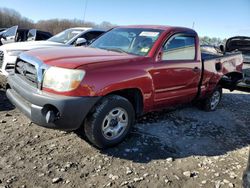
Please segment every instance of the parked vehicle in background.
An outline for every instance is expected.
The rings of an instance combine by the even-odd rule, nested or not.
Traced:
[[[7,76],[9,72],[13,71],[14,65],[16,61],[18,55],[22,52],[34,49],[38,49],[56,47],[65,47],[76,46],[87,45],[97,38],[105,32],[104,30],[88,28],[82,27],[84,28],[71,28],[64,31],[52,37],[47,40],[41,41],[29,41],[39,37],[39,35],[33,30],[31,30],[28,35],[28,42],[24,42],[8,44],[1,46],[0,47],[0,74]]]
[[[218,46],[210,45],[201,45],[201,49],[200,47],[201,51],[201,53],[206,53],[210,54],[223,55],[223,53],[219,47]]]
[[[205,54],[200,52],[199,37],[195,31],[187,28],[163,26],[125,26],[115,28],[106,33],[92,43],[88,48],[58,48],[38,50],[34,50],[20,54],[15,65],[15,73],[8,75],[7,92],[8,99],[35,123],[45,127],[64,130],[76,130],[80,129],[95,146],[102,148],[113,146],[123,141],[133,125],[135,117],[145,113],[197,100],[206,111],[212,111],[216,109],[222,97],[222,88],[227,88],[233,90],[237,83],[242,77],[242,53],[233,53],[226,55]]]
[[[16,37],[16,42],[33,41],[37,41],[46,40],[52,37],[53,35],[51,33],[35,29],[25,30],[27,29],[19,29]]]
[[[243,60],[244,64],[243,67],[243,71],[245,78],[245,82],[249,84],[250,84],[250,37],[242,36],[238,36],[230,38],[229,38],[226,43],[225,50],[226,53],[230,53],[235,51],[239,51],[242,52],[243,56]]]
[[[29,40],[29,41],[34,40],[47,40],[47,39],[52,37],[53,36],[51,33],[34,29],[19,29],[18,26],[14,26],[12,27],[1,31],[0,36],[0,44],[5,44],[17,42],[21,42]]]

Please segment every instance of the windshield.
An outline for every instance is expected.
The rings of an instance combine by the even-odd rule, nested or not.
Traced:
[[[75,37],[82,33],[85,30],[77,29],[68,29],[64,31],[63,31],[60,33],[54,36],[47,40],[49,41],[61,43],[66,44],[70,41]]]
[[[145,56],[148,54],[155,42],[159,37],[163,30],[152,29],[134,28],[116,28],[112,30],[103,35],[91,44],[90,47],[103,49],[108,50],[115,51],[123,53],[127,53],[141,56]]]

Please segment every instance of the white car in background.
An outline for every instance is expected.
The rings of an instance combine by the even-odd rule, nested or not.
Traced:
[[[0,74],[3,75],[8,76],[8,74],[14,70],[14,67],[16,60],[20,53],[31,50],[38,49],[56,47],[69,47],[74,45],[76,46],[87,45],[97,38],[105,32],[104,30],[81,27],[79,28],[71,28],[64,31],[44,41],[33,41],[14,43],[7,44],[0,46]]]

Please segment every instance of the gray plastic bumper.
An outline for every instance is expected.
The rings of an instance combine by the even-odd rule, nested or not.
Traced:
[[[99,99],[101,97],[71,97],[52,94],[39,90],[31,86],[16,75],[11,75],[8,79],[8,83],[9,87],[6,92],[7,96],[11,102],[33,122],[41,126],[54,129],[67,130],[75,130],[79,128],[87,115],[92,108]]]

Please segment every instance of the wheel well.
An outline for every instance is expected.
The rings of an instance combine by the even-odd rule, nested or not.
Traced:
[[[130,102],[133,106],[135,110],[137,116],[139,116],[143,114],[143,98],[142,94],[140,90],[135,88],[131,88],[133,89],[127,89],[115,91],[111,93],[109,93],[110,96],[110,94],[122,96],[123,97],[130,101]]]
[[[238,72],[230,72],[232,73],[225,74],[221,79],[219,83],[222,87],[230,90],[234,90],[236,87],[239,81],[243,79],[243,74]]]

